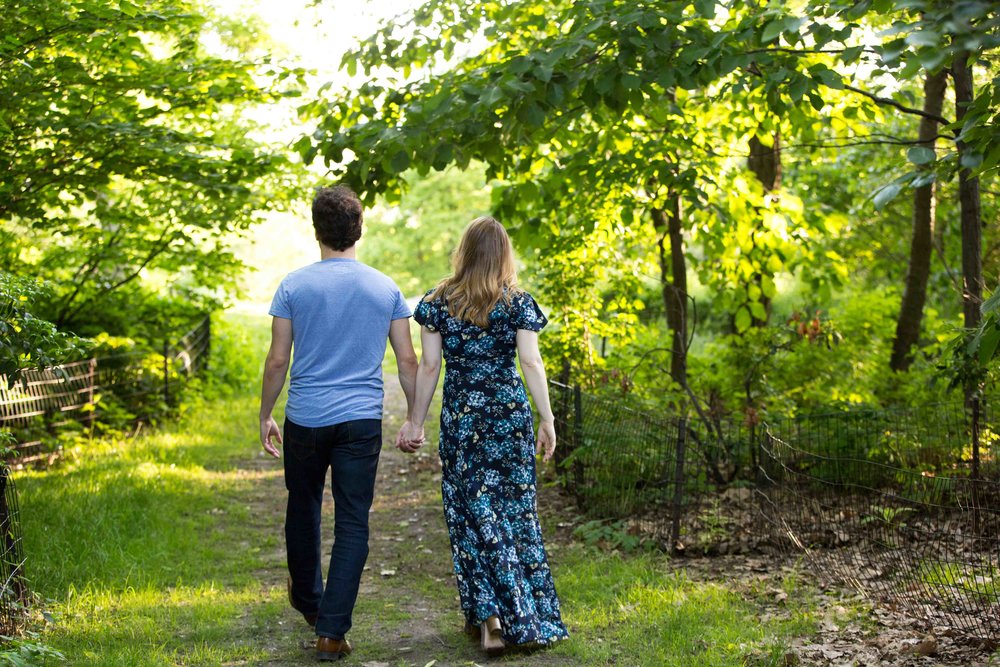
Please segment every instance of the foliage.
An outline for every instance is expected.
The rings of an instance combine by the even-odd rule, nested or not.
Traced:
[[[950,387],[955,388],[969,386],[974,388],[979,395],[989,387],[994,386],[997,378],[996,358],[1000,355],[1000,288],[981,305],[982,320],[976,328],[958,330],[947,342],[939,370],[948,379]]]
[[[568,3],[432,0],[384,25],[343,60],[347,71],[364,82],[348,91],[334,91],[301,107],[318,127],[296,145],[307,160],[318,158],[368,198],[398,199],[408,186],[406,174],[481,163],[494,183],[494,210],[511,228],[554,315],[555,331],[547,336],[548,356],[577,380],[597,386],[609,371],[633,380],[630,367],[669,348],[670,333],[650,318],[664,311],[657,287],[670,282],[664,252],[670,241],[655,215],[679,200],[684,250],[699,302],[690,382],[707,403],[717,391],[728,409],[798,409],[827,403],[892,402],[932,397],[938,390],[926,386],[939,335],[959,308],[952,277],[958,249],[944,241],[955,227],[952,179],[959,165],[977,166],[983,179],[994,178],[990,160],[995,83],[976,89],[976,100],[960,127],[943,118],[943,150],[936,153],[910,139],[920,112],[913,101],[923,77],[970,53],[978,67],[997,46],[995,8],[981,2],[779,2],[760,6],[699,2],[630,4],[607,0]],[[913,374],[902,379],[887,371],[883,343],[890,335],[910,220],[899,193],[935,181],[942,205],[936,252],[944,269],[932,275],[924,351]],[[779,141],[784,180],[773,192],[747,169],[747,143],[756,136]],[[824,338],[844,336],[842,344],[794,343],[785,322],[821,310]],[[660,364],[647,364],[647,393],[673,398],[678,394]],[[865,319],[858,300],[877,316],[871,326],[841,327],[840,319]],[[593,342],[610,347],[616,359],[603,360]],[[991,196],[984,205],[987,215],[996,208]]]
[[[38,634],[34,632],[29,632],[26,637],[3,637],[4,646],[0,651],[0,665],[12,667],[30,667],[41,665],[58,664],[64,662],[66,658],[64,654],[40,642]]]
[[[288,197],[289,163],[281,154],[253,139],[253,127],[242,111],[296,93],[301,72],[270,62],[268,57],[249,59],[239,54],[247,36],[222,23],[216,25],[189,0],[173,0],[152,5],[118,0],[62,0],[44,3],[13,3],[0,15],[0,30],[7,36],[0,48],[0,236],[0,269],[20,275],[41,275],[53,284],[53,294],[39,313],[58,327],[93,334],[105,328],[116,334],[127,333],[120,323],[148,316],[152,299],[165,294],[198,310],[218,305],[240,266],[226,246],[227,235],[248,229],[258,211],[281,205]],[[215,56],[204,47],[207,37],[217,33],[226,53]]]
[[[359,252],[364,261],[392,276],[405,294],[410,297],[420,296],[451,272],[451,253],[457,245],[464,227],[475,218],[489,213],[489,190],[481,176],[473,170],[461,171],[454,168],[422,176],[414,173],[405,175],[410,186],[396,207],[380,207],[366,216],[364,233]]]
[[[43,281],[19,277],[0,271],[0,372],[9,387],[22,380],[23,371],[50,367],[70,360],[75,356],[80,356],[87,350],[87,344],[74,336],[57,330],[54,324],[36,316],[32,311],[37,307],[38,302],[51,292],[51,286]]]
[[[632,552],[644,547],[654,546],[649,542],[643,540],[641,536],[628,533],[627,523],[623,520],[611,522],[600,520],[590,520],[574,528],[573,533],[574,537],[580,540],[585,544],[591,546],[599,546],[613,551],[619,549],[624,552]]]

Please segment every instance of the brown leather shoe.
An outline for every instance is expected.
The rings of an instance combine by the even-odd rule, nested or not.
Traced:
[[[318,637],[316,645],[316,657],[318,661],[334,661],[342,659],[351,653],[352,647],[346,639],[339,640],[326,637]]]
[[[312,628],[315,628],[318,617],[316,613],[309,614],[300,611],[308,625]],[[290,576],[287,577],[287,584],[288,600],[291,607],[297,611],[299,611],[295,605],[292,594],[292,580]]]

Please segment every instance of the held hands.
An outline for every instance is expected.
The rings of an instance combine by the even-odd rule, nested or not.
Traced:
[[[423,426],[416,426],[411,421],[407,420],[400,429],[396,439],[396,448],[405,453],[414,453],[424,444],[424,431]]]
[[[554,422],[550,421],[542,421],[539,426],[537,436],[536,455],[544,453],[543,459],[544,463],[550,461],[554,453],[557,441]]]
[[[260,423],[260,438],[262,446],[267,453],[276,458],[280,458],[280,452],[272,441],[272,437],[279,444],[283,443],[279,427],[273,418],[269,415],[265,418],[261,418]]]

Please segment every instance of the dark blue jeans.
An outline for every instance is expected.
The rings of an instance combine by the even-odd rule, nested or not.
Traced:
[[[369,519],[382,440],[381,421],[376,419],[357,420],[319,428],[302,427],[286,419],[284,426],[284,468],[286,488],[289,492],[285,526],[288,566],[292,582],[292,605],[303,614],[317,614],[316,634],[342,640],[352,624],[352,613],[358,593],[360,579],[368,555]],[[322,580],[320,523],[326,473],[330,469],[334,504],[334,540],[325,589]]]

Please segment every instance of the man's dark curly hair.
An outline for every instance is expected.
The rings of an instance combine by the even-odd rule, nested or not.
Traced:
[[[360,239],[362,231],[363,209],[361,202],[357,196],[350,188],[343,186],[321,187],[315,195],[312,205],[312,217],[317,239],[326,246],[337,251],[343,251],[352,246]]]

